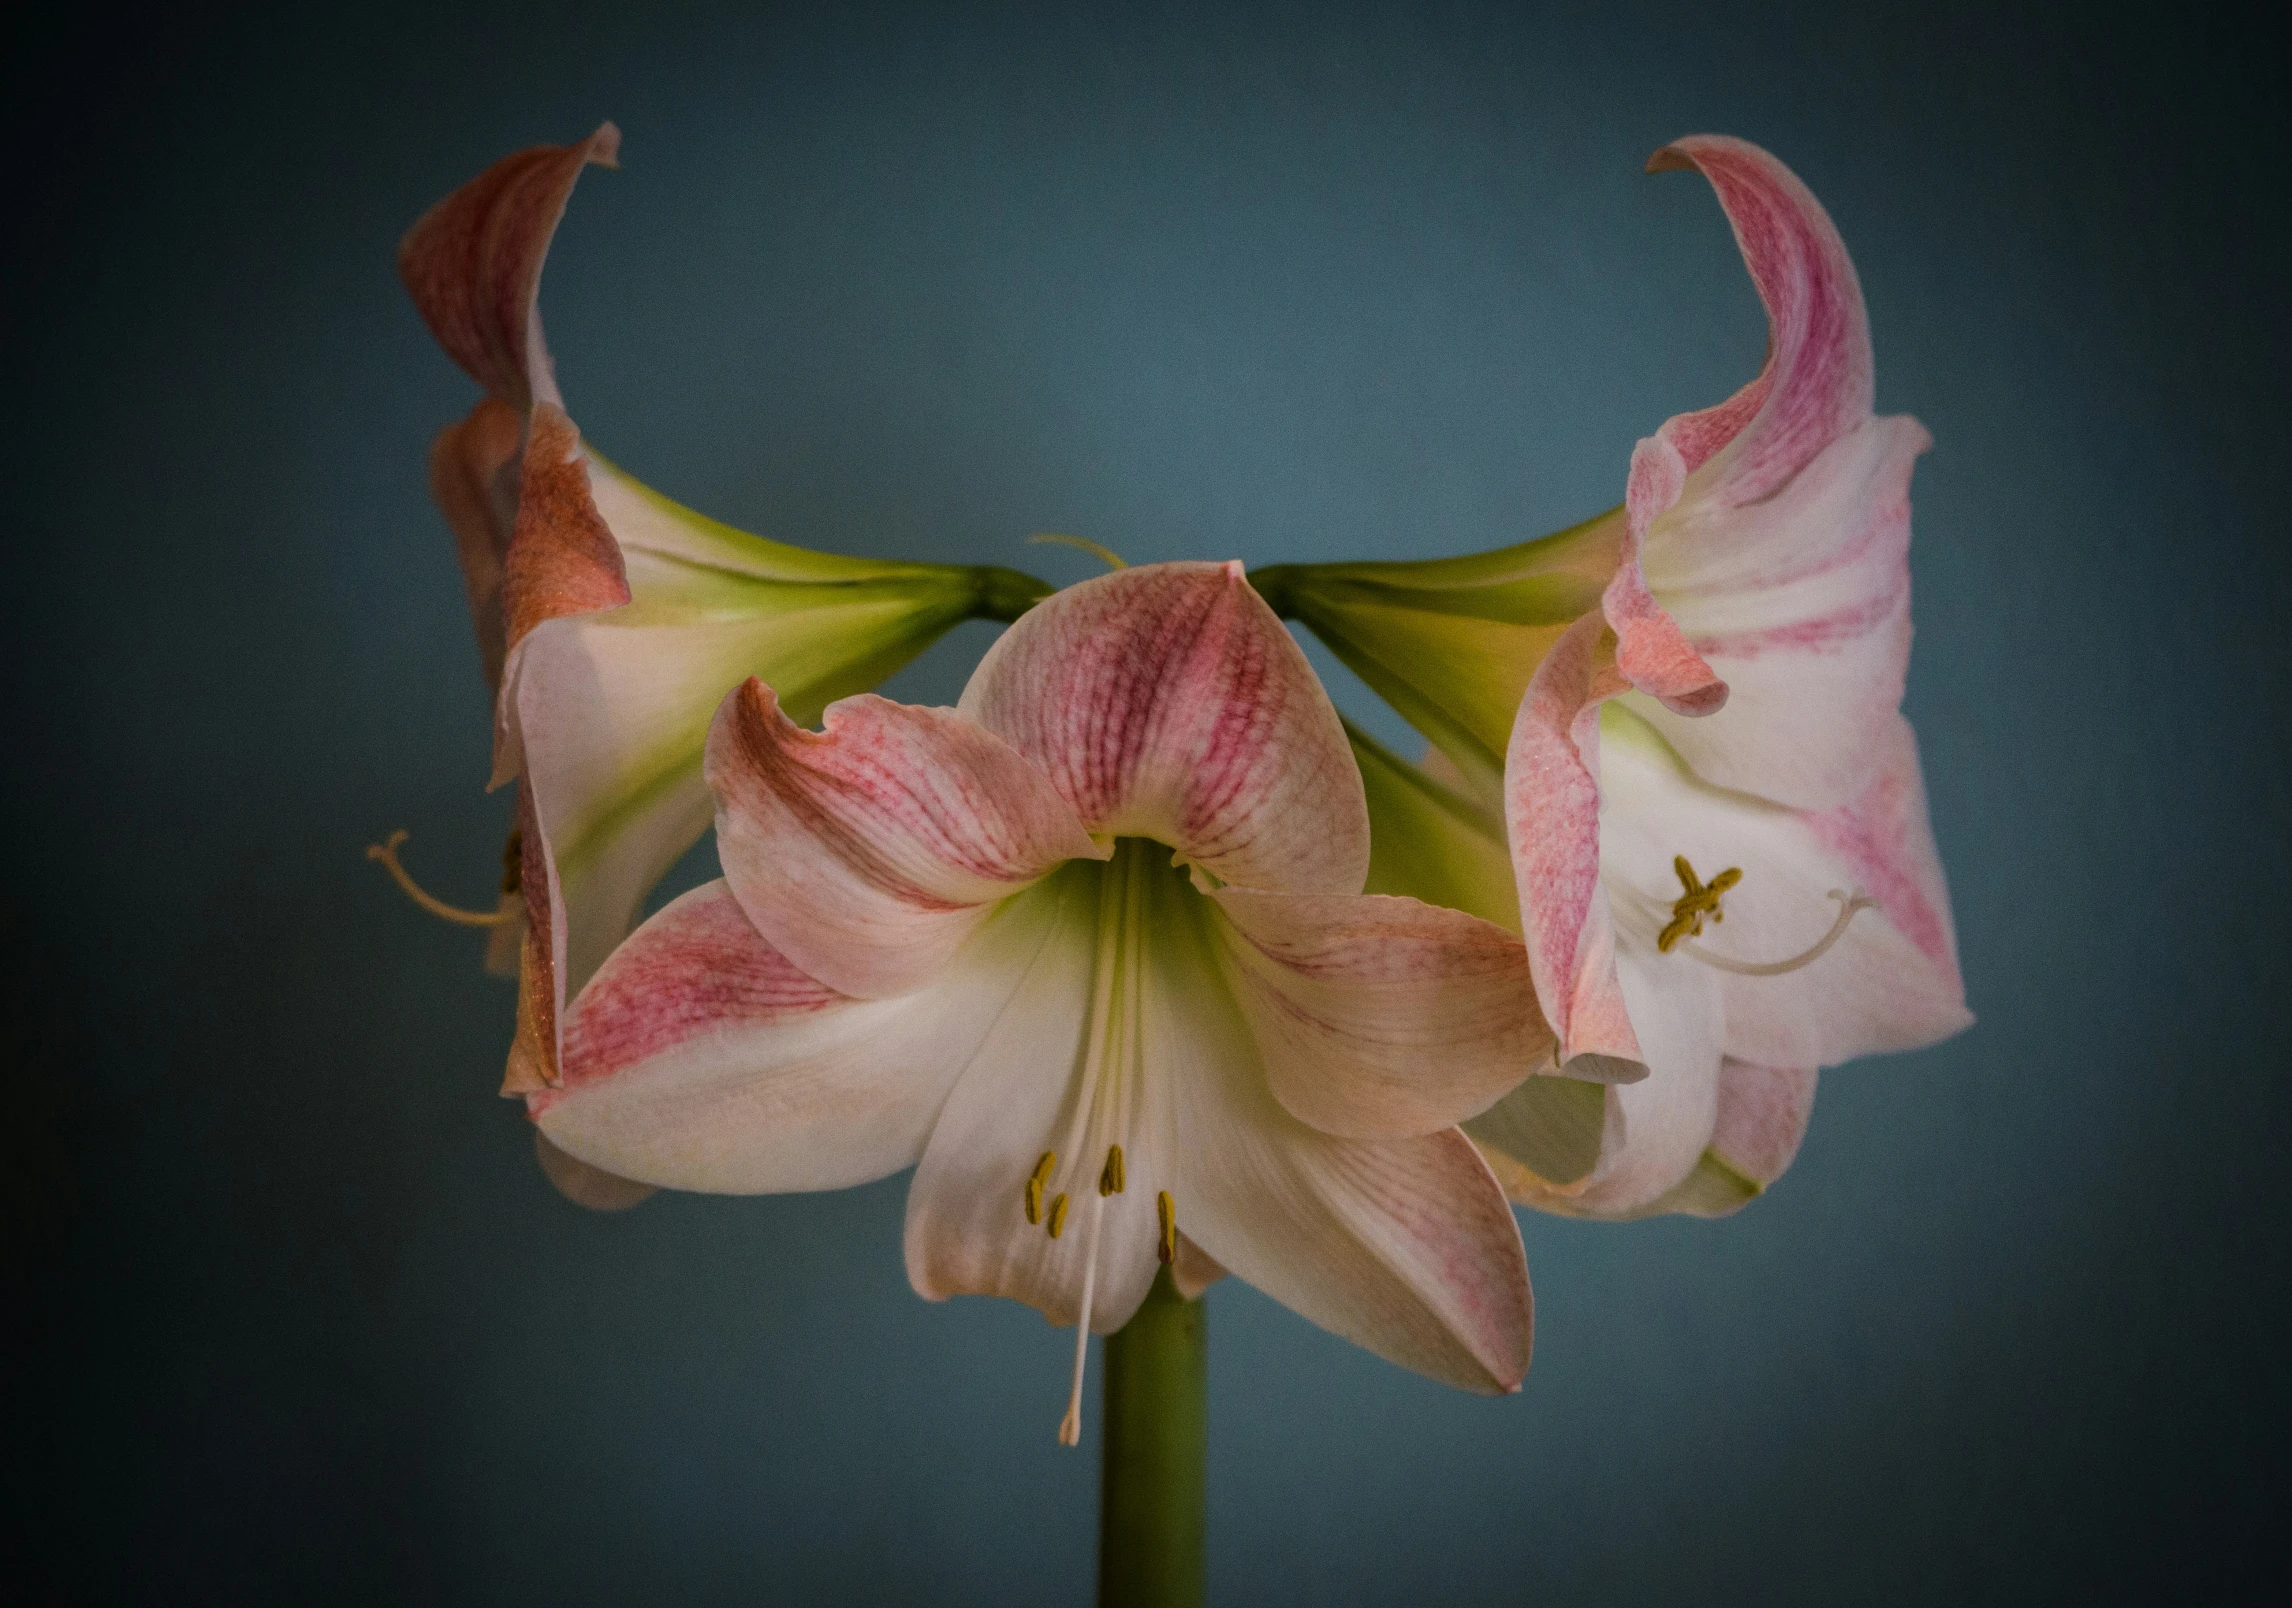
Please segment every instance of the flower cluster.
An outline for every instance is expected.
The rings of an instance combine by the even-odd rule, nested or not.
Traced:
[[[1009,569],[877,562],[809,552],[721,526],[644,488],[584,446],[554,379],[537,312],[541,261],[578,176],[618,154],[610,124],[580,144],[517,153],[440,202],[405,237],[399,267],[430,329],[487,394],[433,449],[432,487],[454,530],[494,705],[495,781],[519,787],[500,936],[518,946],[519,1011],[504,1090],[525,1100],[550,1177],[589,1205],[626,1205],[657,1187],[737,1193],[838,1189],[911,1168],[905,1259],[918,1293],[1009,1295],[1076,1329],[1076,1380],[1061,1438],[1075,1439],[1086,1336],[1121,1328],[1164,1266],[1188,1295],[1229,1271],[1322,1325],[1427,1376],[1482,1392],[1516,1389],[1530,1359],[1530,1285],[1511,1203],[1596,1217],[1733,1211],[1780,1175],[1801,1142],[1821,1065],[1933,1041],[1967,1024],[1946,896],[1901,695],[1908,650],[1908,476],[1928,438],[1914,421],[1873,415],[1870,337],[1851,262],[1815,198],[1771,155],[1730,138],[1681,140],[1649,165],[1697,169],[1715,188],[1771,320],[1769,359],[1749,386],[1637,443],[1620,508],[1539,542],[1439,562],[1125,568],[1057,593]],[[1009,621],[953,709],[901,706],[866,691],[963,618]],[[1431,740],[1413,765],[1343,723],[1282,620],[1312,630]],[[638,921],[647,893],[713,820],[723,876]]]

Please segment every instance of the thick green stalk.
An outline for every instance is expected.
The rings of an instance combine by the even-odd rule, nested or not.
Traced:
[[[1105,1342],[1103,1448],[1099,1608],[1200,1608],[1205,1594],[1206,1311],[1202,1302],[1183,1299],[1165,1266],[1133,1319]]]

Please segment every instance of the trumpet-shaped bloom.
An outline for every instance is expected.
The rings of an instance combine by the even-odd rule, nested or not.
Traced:
[[[1011,570],[883,562],[809,552],[722,526],[638,484],[586,448],[564,407],[537,312],[542,260],[577,179],[587,164],[615,165],[620,135],[609,123],[579,145],[537,147],[506,158],[439,203],[411,228],[400,248],[400,273],[441,346],[489,392],[467,419],[440,435],[431,458],[432,489],[455,532],[475,628],[496,704],[495,784],[518,777],[525,929],[519,1022],[506,1088],[524,1092],[556,1081],[559,1011],[633,925],[645,894],[709,824],[711,806],[700,768],[710,718],[727,689],[751,674],[768,678],[799,720],[814,720],[832,699],[872,686],[965,617],[1012,618],[1046,589]]]
[[[1599,1215],[1731,1209],[1776,1177],[1797,1149],[1822,1064],[1930,1043],[1967,1025],[1947,896],[1928,822],[1914,737],[1898,709],[1909,648],[1907,478],[1928,437],[1913,419],[1874,417],[1868,320],[1845,248],[1813,195],[1771,155],[1739,141],[1699,137],[1660,151],[1650,168],[1695,167],[1714,184],[1771,320],[1770,358],[1760,376],[1723,405],[1674,418],[1633,453],[1622,560],[1597,613],[1569,628],[1536,672],[1513,729],[1506,767],[1506,817],[1537,990],[1569,1070],[1595,1073],[1609,1088],[1536,1091],[1486,1115],[1475,1128],[1518,1199]],[[1648,1068],[1644,1080],[1617,1079],[1618,1064]]]
[[[1343,730],[1299,651],[1232,564],[1134,568],[1069,589],[1031,611],[993,646],[952,712],[854,697],[828,709],[824,733],[802,731],[755,680],[725,701],[708,743],[725,877],[656,914],[607,962],[570,1010],[563,1086],[529,1097],[540,1130],[562,1151],[621,1176],[688,1190],[755,1192],[841,1188],[915,1165],[905,1229],[908,1272],[919,1293],[1012,1296],[1077,1329],[1071,1440],[1086,1336],[1126,1322],[1165,1260],[1191,1288],[1227,1268],[1323,1326],[1427,1375],[1475,1390],[1513,1388],[1528,1362],[1531,1301],[1518,1235],[1497,1179],[1457,1126],[1552,1061],[1520,940],[1490,922],[1409,899],[1362,894],[1370,827]]]

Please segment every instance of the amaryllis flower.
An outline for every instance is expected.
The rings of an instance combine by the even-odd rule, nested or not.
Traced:
[[[570,1155],[627,1178],[693,1191],[766,1192],[847,1187],[914,1165],[906,1228],[906,1266],[919,1293],[1008,1295],[1079,1331],[1065,1439],[1073,1440],[1085,1338],[1126,1322],[1164,1261],[1191,1290],[1225,1267],[1318,1323],[1428,1376],[1480,1391],[1514,1388],[1529,1360],[1531,1299],[1517,1229],[1491,1170],[1456,1125],[1552,1062],[1521,942],[1494,924],[1412,899],[1362,895],[1369,824],[1343,730],[1304,658],[1234,565],[1168,564],[1114,573],[1058,594],[1022,618],[988,652],[954,711],[854,697],[829,708],[822,734],[799,729],[761,681],[739,687],[716,717],[707,763],[726,878],[671,903],[618,949],[570,1009],[562,1086],[529,1096],[541,1132]]]
[[[504,159],[433,207],[404,237],[398,265],[418,308],[443,347],[488,393],[467,419],[440,435],[430,461],[433,492],[454,528],[488,681],[497,687],[494,783],[519,777],[520,882],[526,913],[519,1022],[506,1088],[523,1092],[556,1080],[559,1009],[632,926],[645,894],[707,826],[711,808],[699,767],[710,718],[726,690],[750,674],[768,677],[798,718],[812,721],[830,700],[875,684],[965,617],[1012,618],[1047,589],[1011,570],[873,561],[822,554],[758,538],[707,519],[638,484],[586,449],[566,410],[542,336],[537,294],[544,255],[576,181],[587,164],[615,165],[620,135],[610,123],[577,145],[535,147]]]
[[[1930,439],[1914,419],[1874,417],[1872,346],[1855,272],[1835,229],[1811,193],[1771,155],[1740,141],[1705,136],[1666,147],[1650,167],[1696,167],[1714,184],[1771,320],[1770,358],[1759,377],[1722,405],[1671,419],[1632,456],[1623,559],[1597,613],[1571,626],[1537,670],[1513,731],[1505,769],[1507,824],[1536,984],[1566,1067],[1610,1086],[1520,1097],[1475,1125],[1519,1199],[1606,1216],[1658,1209],[1723,1210],[1746,1199],[1787,1166],[1804,1130],[1820,1065],[1931,1043],[1968,1025],[1947,896],[1928,821],[1914,737],[1898,711],[1909,648],[1909,473]],[[1647,1067],[1644,1080],[1618,1080],[1617,1066]]]

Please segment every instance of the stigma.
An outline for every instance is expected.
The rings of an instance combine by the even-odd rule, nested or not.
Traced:
[[[493,911],[472,910],[452,905],[434,896],[417,884],[401,863],[399,849],[411,834],[405,828],[394,830],[382,844],[369,844],[365,857],[381,865],[411,901],[431,915],[457,925],[488,928],[505,926],[523,918],[523,905],[517,897],[522,889],[522,834],[513,829],[503,852],[504,869],[501,904]]]

